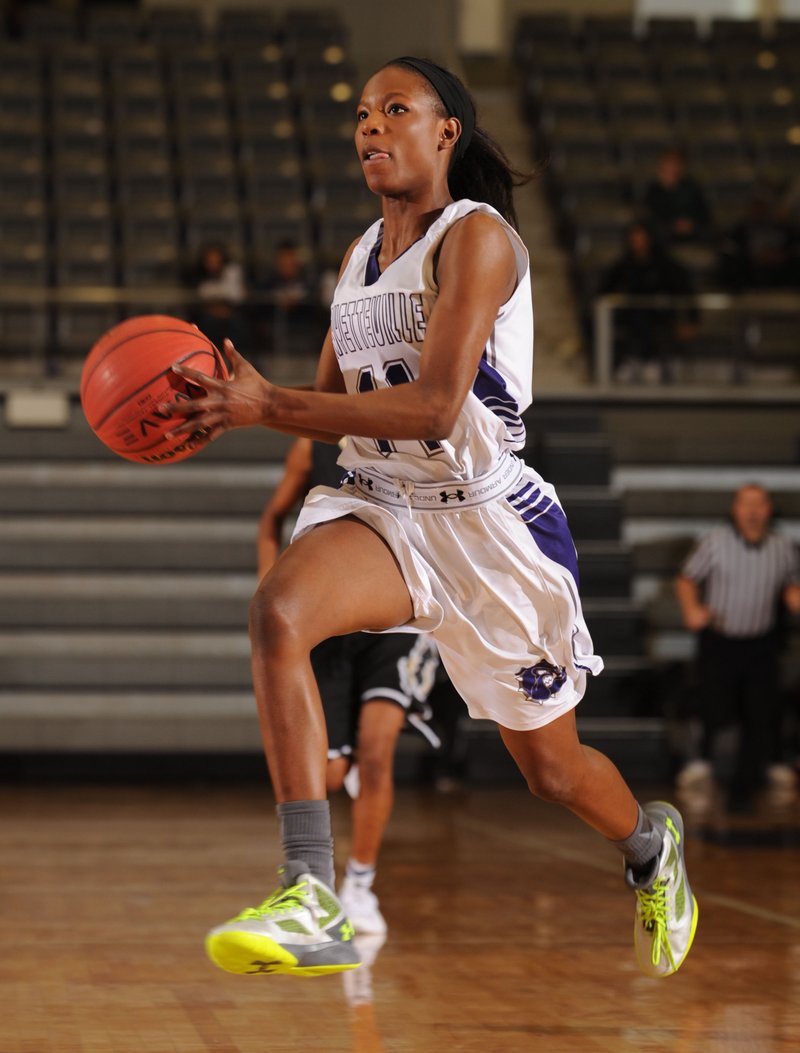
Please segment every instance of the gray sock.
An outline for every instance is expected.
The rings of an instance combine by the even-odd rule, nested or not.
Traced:
[[[329,805],[328,800],[286,802],[277,805],[282,846],[286,860],[302,860],[306,862],[311,873],[334,889],[333,846]]]
[[[612,842],[622,853],[637,879],[642,879],[650,876],[655,866],[663,845],[663,837],[661,831],[653,825],[651,821],[639,805],[637,823],[631,835],[624,840]]]

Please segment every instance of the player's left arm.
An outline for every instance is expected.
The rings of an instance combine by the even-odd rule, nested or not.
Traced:
[[[453,225],[444,238],[438,261],[439,294],[428,322],[418,379],[409,383],[350,395],[334,389],[331,369],[332,343],[328,334],[314,391],[281,388],[267,382],[227,344],[225,349],[234,364],[232,381],[213,380],[181,367],[175,370],[206,389],[206,396],[196,399],[191,410],[184,401],[176,411],[188,417],[187,425],[176,427],[175,432],[204,426],[216,433],[237,427],[263,425],[296,434],[337,436],[344,434],[393,439],[444,439],[449,435],[473,383],[480,359],[501,307],[513,294],[517,281],[516,259],[508,234],[496,220],[484,213],[472,213]]]

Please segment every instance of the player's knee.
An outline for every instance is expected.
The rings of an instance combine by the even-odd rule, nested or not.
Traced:
[[[549,802],[567,805],[573,800],[576,787],[574,778],[567,770],[559,766],[541,765],[531,772],[526,774],[526,780],[531,793],[541,799]]]
[[[359,749],[359,777],[362,788],[371,789],[376,789],[387,782],[391,782],[393,767],[393,743],[379,742],[373,743],[361,743]]]
[[[249,614],[249,628],[251,643],[260,649],[277,648],[284,644],[292,642],[296,636],[296,620],[292,616],[285,601],[271,589],[262,583],[251,600]]]

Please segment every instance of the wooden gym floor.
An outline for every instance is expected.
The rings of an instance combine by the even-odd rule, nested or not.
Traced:
[[[276,822],[266,786],[197,787],[1,787],[0,792],[0,1053],[457,1053],[789,1053],[800,1048],[800,818],[797,800],[761,803],[754,816],[730,818],[718,812],[687,819],[690,874],[701,908],[695,948],[679,974],[663,982],[645,978],[634,965],[631,939],[633,898],[621,881],[621,864],[614,851],[569,814],[531,799],[521,787],[479,788],[445,796],[426,789],[400,788],[377,885],[390,932],[370,971],[322,978],[228,976],[204,959],[204,930],[263,898],[275,886]],[[340,861],[347,849],[347,802],[337,800],[335,817]]]

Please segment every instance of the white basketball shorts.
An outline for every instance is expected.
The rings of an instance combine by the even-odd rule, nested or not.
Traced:
[[[413,602],[413,620],[391,631],[431,632],[446,670],[473,718],[489,719],[511,730],[529,730],[549,723],[577,705],[584,693],[587,671],[597,676],[604,664],[595,654],[582,614],[577,585],[577,557],[567,522],[552,487],[514,456],[506,453],[492,472],[467,482],[413,484],[368,470],[355,469],[338,490],[320,486],[309,492],[292,537],[297,538],[317,525],[350,515],[368,524],[383,537],[399,564]]]

